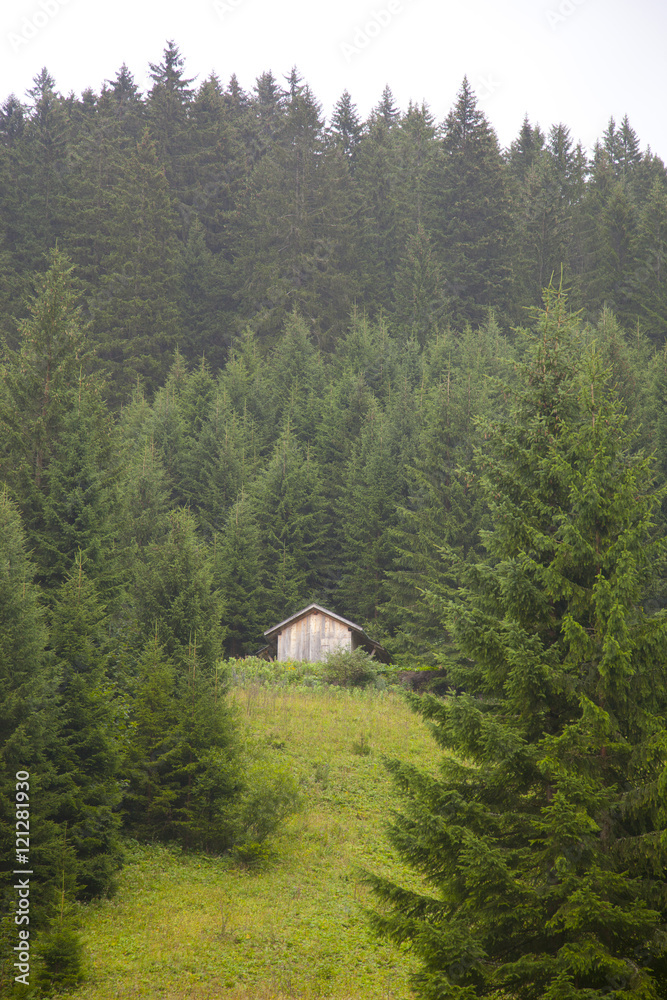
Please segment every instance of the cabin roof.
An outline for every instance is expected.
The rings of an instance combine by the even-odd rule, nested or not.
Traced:
[[[264,635],[268,637],[276,633],[288,625],[302,618],[315,611],[322,613],[336,620],[362,635],[367,639],[369,639],[361,626],[349,620],[338,614],[315,603],[312,603],[303,609],[265,631]]]

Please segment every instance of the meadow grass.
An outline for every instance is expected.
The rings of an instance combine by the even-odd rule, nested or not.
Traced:
[[[425,727],[394,689],[357,691],[325,687],[275,686],[249,680],[230,692],[251,739],[264,746],[272,764],[283,766],[298,779],[303,805],[276,840],[274,862],[260,871],[248,871],[233,860],[183,852],[158,845],[130,843],[116,898],[84,908],[82,930],[88,957],[88,980],[70,996],[75,1000],[122,1000],[139,997],[245,1000],[291,1000],[324,997],[340,1000],[409,997],[410,956],[373,937],[363,909],[372,902],[358,876],[360,868],[391,874],[407,883],[414,881],[390,851],[383,831],[395,802],[382,759],[385,754],[430,769],[438,755]]]

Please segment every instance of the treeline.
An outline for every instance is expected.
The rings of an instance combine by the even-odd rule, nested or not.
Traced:
[[[627,119],[609,124],[589,159],[562,122],[545,132],[526,120],[508,150],[502,150],[466,79],[446,120],[437,124],[426,105],[397,109],[388,86],[367,121],[362,121],[348,92],[343,93],[327,123],[314,94],[294,69],[282,85],[267,71],[246,94],[233,76],[225,88],[214,75],[195,86],[173,41],[158,64],[150,64],[152,87],[143,96],[125,66],[97,92],[62,97],[46,68],[35,79],[27,105],[10,95],[0,111],[0,299],[5,334],[15,336],[9,317],[22,314],[33,271],[45,269],[44,256],[57,242],[75,264],[93,345],[113,378],[110,390],[116,404],[127,400],[140,375],[150,395],[164,383],[177,346],[189,362],[205,357],[215,371],[224,363],[237,336],[250,324],[263,348],[274,346],[291,311],[301,313],[320,349],[335,351],[354,307],[371,318],[391,316],[393,328],[422,345],[435,328],[481,324],[492,306],[503,330],[525,319],[527,306],[537,306],[553,273],[569,287],[572,307],[594,320],[606,304],[626,329],[637,329],[660,345],[665,335],[664,261],[667,220],[667,177],[663,162],[641,143]]]

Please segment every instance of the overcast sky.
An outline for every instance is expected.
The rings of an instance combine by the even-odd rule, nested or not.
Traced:
[[[142,90],[148,87],[148,62],[160,62],[166,40],[173,38],[185,58],[187,74],[201,81],[214,71],[225,84],[233,72],[249,91],[259,73],[270,69],[280,81],[295,64],[328,115],[343,90],[348,89],[363,118],[368,114],[388,82],[401,109],[410,101],[427,102],[439,122],[447,114],[466,73],[503,147],[517,135],[525,114],[545,130],[560,120],[570,127],[574,139],[590,149],[612,115],[618,123],[626,112],[642,143],[667,161],[667,114],[665,107],[667,59],[667,3],[663,0],[381,0],[186,0],[4,0],[0,14],[0,101],[13,92],[22,100],[34,76],[46,65],[62,94],[90,87],[97,91],[126,62]]]

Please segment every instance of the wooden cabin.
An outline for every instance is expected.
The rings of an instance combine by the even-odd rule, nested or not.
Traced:
[[[382,662],[389,662],[389,656],[382,646],[370,638],[359,625],[317,604],[313,603],[266,631],[267,645],[257,654],[276,661],[301,660],[313,662],[321,661],[330,653],[336,650],[352,651],[360,647]]]

